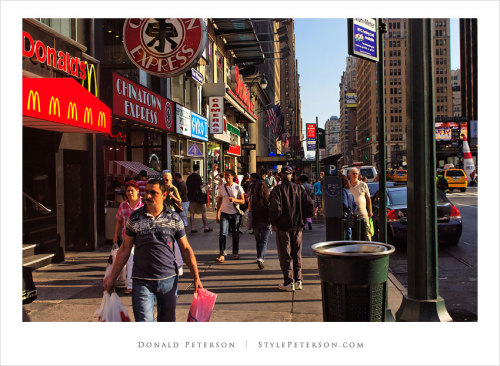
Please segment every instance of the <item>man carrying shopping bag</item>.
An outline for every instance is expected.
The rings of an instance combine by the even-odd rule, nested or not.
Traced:
[[[126,225],[125,239],[117,254],[116,259],[110,274],[104,278],[103,286],[106,291],[113,293],[116,278],[125,264],[130,254],[132,247],[135,243],[135,252],[132,279],[133,279],[132,302],[135,321],[154,321],[154,305],[156,297],[158,321],[175,321],[175,312],[177,296],[178,270],[176,263],[174,241],[177,240],[182,256],[194,277],[194,288],[196,292],[203,287],[199,277],[196,259],[193,251],[187,240],[183,222],[179,215],[164,205],[163,201],[166,197],[167,193],[164,181],[157,179],[150,179],[146,187],[145,205],[132,213]]]

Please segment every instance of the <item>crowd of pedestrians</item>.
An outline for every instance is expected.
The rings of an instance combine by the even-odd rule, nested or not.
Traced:
[[[126,295],[131,293],[135,321],[154,321],[154,303],[158,310],[157,321],[175,321],[175,311],[178,279],[182,272],[182,267],[185,262],[193,275],[195,292],[203,287],[198,274],[196,259],[187,239],[188,226],[190,236],[197,233],[194,223],[194,217],[201,214],[204,232],[214,231],[208,225],[206,216],[207,188],[199,173],[199,166],[195,164],[192,172],[184,182],[180,173],[172,174],[167,170],[162,172],[162,179],[147,179],[147,171],[141,171],[137,181],[131,180],[126,183],[126,201],[122,202],[117,214],[113,242],[120,245],[111,272],[103,281],[104,289],[110,292],[114,290],[116,278],[123,268],[127,269]],[[219,224],[219,251],[215,261],[220,264],[225,262],[228,237],[231,233],[232,245],[231,259],[239,260],[239,249],[240,225],[242,218],[246,218],[246,227],[255,238],[257,268],[264,269],[265,256],[272,231],[276,232],[276,243],[283,280],[278,287],[282,291],[302,290],[302,230],[307,229],[312,230],[312,216],[321,213],[322,201],[317,197],[321,195],[321,182],[311,185],[307,176],[294,174],[292,168],[284,166],[279,173],[268,171],[261,175],[254,173],[243,176],[240,184],[234,171],[228,169],[222,173],[214,169],[211,178],[216,188],[216,220]],[[188,225],[187,212],[190,217]]]

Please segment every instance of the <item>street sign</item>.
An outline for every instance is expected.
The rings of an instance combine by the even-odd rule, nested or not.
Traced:
[[[347,23],[348,25],[348,53],[351,55],[368,60],[368,61],[377,62],[379,61],[378,23],[378,19],[374,18],[350,18]]]
[[[244,150],[256,150],[256,144],[253,144],[245,143],[241,145],[241,148]]]

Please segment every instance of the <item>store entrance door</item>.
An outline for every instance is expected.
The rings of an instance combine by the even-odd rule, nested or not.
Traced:
[[[64,150],[63,157],[64,163],[64,192],[65,246],[66,250],[85,251],[89,251],[93,250],[92,209],[93,205],[93,201],[90,194],[90,189],[92,185],[90,167],[89,152],[85,151],[69,150]]]

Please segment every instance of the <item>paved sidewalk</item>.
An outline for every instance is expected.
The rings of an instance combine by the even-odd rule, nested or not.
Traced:
[[[322,322],[321,284],[318,274],[316,257],[310,248],[312,244],[325,240],[325,227],[323,221],[314,219],[313,231],[306,230],[303,235],[303,263],[304,285],[303,290],[292,292],[280,292],[277,288],[282,279],[275,243],[275,233],[271,235],[265,262],[265,268],[261,271],[257,266],[256,261],[255,239],[244,227],[240,228],[244,234],[240,235],[240,260],[233,260],[227,255],[225,263],[221,264],[214,261],[218,253],[218,239],[219,231],[214,212],[208,211],[209,226],[215,230],[209,233],[203,233],[201,218],[197,217],[195,223],[198,232],[188,235],[188,239],[196,254],[201,277],[204,287],[218,295],[211,321],[220,322]],[[102,297],[102,279],[111,245],[106,245],[93,252],[67,252],[66,262],[51,265],[34,271],[33,275],[38,291],[38,300],[25,306],[32,321],[57,322],[77,321],[82,322],[98,321],[93,313],[100,305]],[[180,280],[177,313],[177,321],[186,322],[189,307],[193,298],[191,276],[186,266]],[[399,307],[406,289],[389,273],[389,306],[394,313]],[[123,296],[124,287],[118,287],[117,292],[133,320],[131,296]],[[228,248],[230,254],[232,247],[229,237]]]

